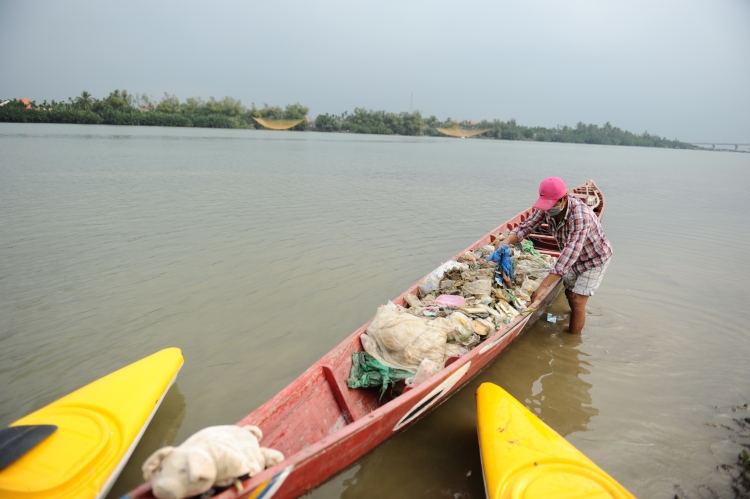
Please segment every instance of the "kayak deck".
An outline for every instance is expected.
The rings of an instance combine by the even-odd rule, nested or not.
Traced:
[[[476,392],[478,432],[487,499],[540,499],[544,498],[567,499],[580,498],[595,499],[633,499],[632,495],[616,481],[499,386],[489,383],[483,383]]]
[[[77,498],[92,498],[103,497],[113,484],[139,440],[183,364],[182,352],[176,348],[169,348],[156,353],[110,374],[13,423],[10,427],[22,425],[56,425],[59,429],[0,472],[0,497],[8,499],[30,499],[56,497]]]

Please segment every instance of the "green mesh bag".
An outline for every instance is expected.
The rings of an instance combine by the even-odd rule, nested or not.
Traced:
[[[522,250],[527,253],[537,256],[541,256],[541,253],[535,249],[532,241],[527,239],[522,245]]]
[[[389,384],[393,385],[397,382],[413,376],[414,374],[408,371],[389,367],[384,365],[371,355],[365,352],[352,353],[352,366],[350,372],[350,376],[346,381],[348,387],[352,389],[372,387],[381,387],[381,399]]]

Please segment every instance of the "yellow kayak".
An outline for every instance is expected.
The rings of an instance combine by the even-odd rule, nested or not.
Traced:
[[[593,499],[635,499],[628,491],[504,390],[493,383],[483,383],[476,392],[479,440],[486,492],[489,499],[559,499],[580,498]]]
[[[114,372],[13,423],[10,428],[26,425],[54,425],[52,433],[16,460],[0,471],[0,497],[7,499],[68,498],[75,499],[103,498],[114,483],[177,375],[183,363],[183,356],[179,348],[168,348]]]

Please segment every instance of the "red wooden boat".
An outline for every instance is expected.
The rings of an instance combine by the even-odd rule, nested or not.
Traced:
[[[380,401],[378,389],[349,389],[344,381],[349,377],[352,353],[362,351],[359,336],[365,332],[369,322],[358,329],[308,369],[282,391],[237,423],[258,425],[265,434],[261,445],[282,451],[286,457],[284,461],[243,482],[243,491],[231,488],[217,494],[215,499],[295,498],[311,490],[379,445],[417,421],[439,405],[488,366],[497,355],[539,318],[562,288],[562,281],[550,288],[535,311],[521,314],[508,324],[504,325],[469,352],[459,357],[450,357],[444,368],[429,379],[393,399]],[[605,208],[604,197],[593,181],[584,184],[569,191],[594,205],[594,210],[601,219]],[[491,242],[497,234],[517,226],[533,213],[530,207],[502,224],[466,249],[472,251]],[[539,251],[556,257],[560,253],[552,236],[532,233],[529,237]],[[129,499],[153,497],[149,483],[145,483],[126,495]],[[392,302],[403,306],[406,293],[417,293],[418,282]]]

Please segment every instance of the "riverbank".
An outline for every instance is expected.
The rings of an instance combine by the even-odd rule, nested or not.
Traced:
[[[306,117],[310,109],[296,102],[285,107],[271,106],[245,108],[240,101],[227,97],[221,100],[211,99],[205,102],[198,98],[190,98],[183,102],[173,96],[166,95],[157,105],[144,96],[135,96],[117,90],[104,99],[96,100],[85,92],[75,99],[69,98],[67,102],[37,103],[33,101],[22,102],[15,100],[0,107],[0,122],[78,124],[94,124],[238,129],[266,129],[252,118],[271,120],[303,120],[291,130],[299,131],[340,132],[381,135],[444,136],[438,129],[458,127],[483,132],[473,138],[484,140],[502,140],[610,145],[668,148],[677,149],[700,149],[694,145],[676,140],[671,140],[646,132],[639,134],[626,131],[607,123],[602,126],[580,122],[573,127],[563,126],[552,128],[519,125],[515,120],[456,121],[450,118],[440,120],[434,116],[424,118],[419,111],[397,113],[356,108],[352,113],[332,114],[320,114],[313,120]]]

